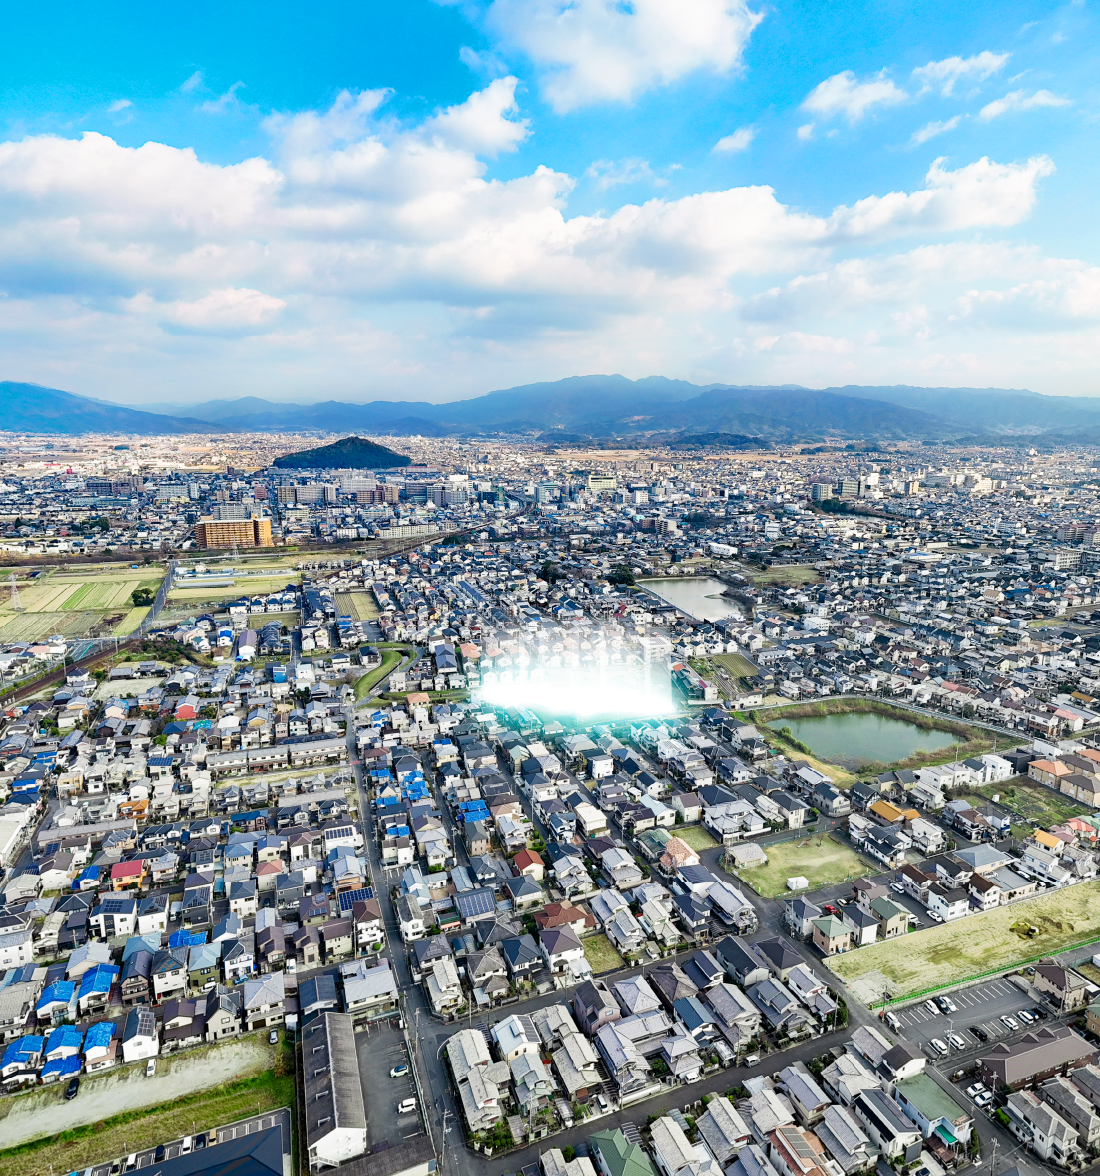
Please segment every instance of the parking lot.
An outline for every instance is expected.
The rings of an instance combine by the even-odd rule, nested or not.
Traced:
[[[289,1109],[279,1109],[187,1137],[189,1151],[196,1151],[278,1126],[281,1130],[285,1170],[291,1155],[291,1122]],[[123,1176],[127,1172],[145,1169],[180,1156],[186,1141],[183,1137],[162,1144],[159,1148],[151,1148],[93,1166],[87,1171],[92,1176]]]
[[[948,1069],[954,1068],[953,1059],[967,1058],[996,1042],[1019,1036],[1030,1027],[1015,1014],[1037,1007],[1035,1000],[1010,980],[998,978],[964,989],[953,991],[946,997],[955,1009],[932,1014],[925,1001],[893,1012],[898,1024],[897,1032],[906,1040],[921,1047],[934,1061],[941,1061],[941,1054],[929,1044],[933,1038],[948,1042],[948,1034],[955,1033],[965,1044],[965,1049],[954,1048],[942,1061]],[[1014,1029],[1001,1020],[1002,1015],[1014,1017],[1018,1026]],[[985,1034],[987,1041],[981,1041],[981,1033]]]
[[[368,1152],[383,1144],[395,1146],[408,1139],[424,1133],[421,1106],[412,1114],[398,1114],[397,1107],[403,1100],[412,1099],[419,1101],[411,1066],[405,1075],[395,1078],[390,1076],[392,1069],[410,1063],[403,1033],[397,1028],[395,1019],[369,1024],[356,1034],[356,1048],[364,1100],[367,1108]]]

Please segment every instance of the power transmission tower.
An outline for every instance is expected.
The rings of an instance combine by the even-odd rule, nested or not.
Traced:
[[[23,606],[21,605],[17,583],[16,575],[13,571],[9,577],[10,591],[10,609],[15,612],[20,612],[25,611]]]

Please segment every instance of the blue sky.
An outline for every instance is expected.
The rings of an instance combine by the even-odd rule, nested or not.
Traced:
[[[0,57],[0,375],[149,406],[251,394],[283,399],[450,399],[535,380],[606,370],[738,383],[994,385],[1096,395],[1100,272],[1097,267],[1096,22],[1088,4],[804,3],[737,0],[482,0],[453,4],[405,0],[401,3],[194,5],[171,13],[127,3],[99,12],[69,3],[11,18]]]

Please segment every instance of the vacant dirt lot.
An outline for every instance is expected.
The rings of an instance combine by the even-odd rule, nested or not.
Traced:
[[[1007,970],[1028,960],[1058,953],[1100,935],[1100,882],[1087,882],[1018,903],[863,948],[828,960],[827,965],[848,983],[874,971],[889,979],[890,990],[896,999],[999,969]],[[1039,928],[1035,937],[1026,935],[1030,925]]]

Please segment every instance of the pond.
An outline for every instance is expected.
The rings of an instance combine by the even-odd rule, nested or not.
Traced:
[[[804,718],[785,718],[773,720],[773,728],[789,727],[795,738],[810,747],[815,756],[826,762],[856,768],[873,761],[889,764],[905,759],[914,753],[942,750],[962,741],[947,731],[924,729],[910,722],[873,713],[848,713]]]
[[[672,605],[700,621],[717,621],[732,616],[739,617],[743,614],[735,601],[721,595],[726,586],[720,581],[712,577],[684,577],[648,579],[638,582]]]

